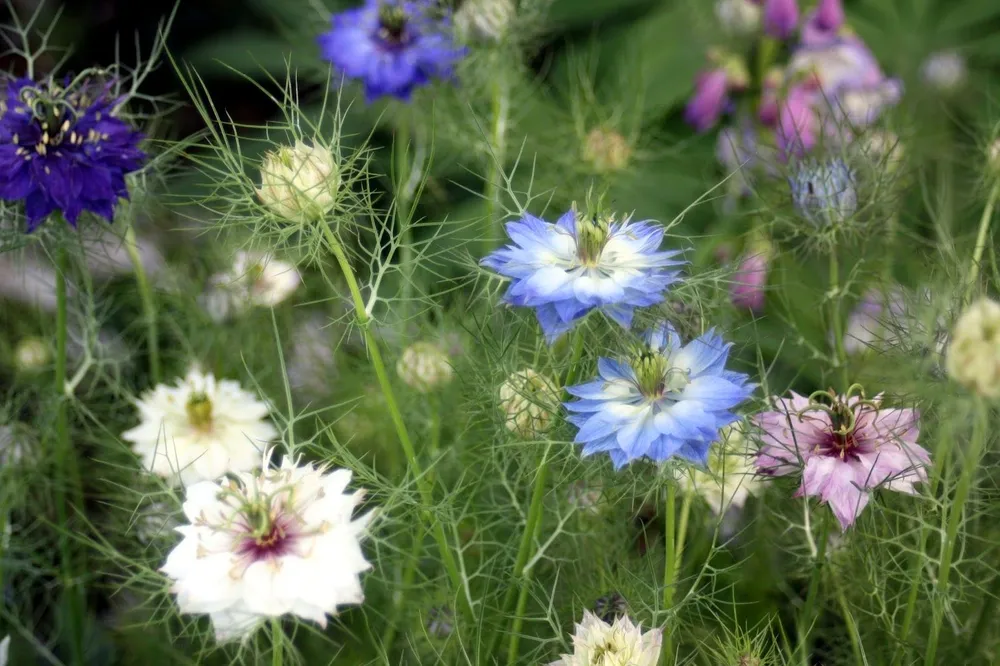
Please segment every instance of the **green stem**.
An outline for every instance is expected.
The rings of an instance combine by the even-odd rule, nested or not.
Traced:
[[[1000,178],[997,178],[991,190],[981,218],[976,242],[966,278],[966,288],[964,294],[964,304],[969,302],[977,282],[982,258],[989,234],[990,226],[998,196],[1000,196]]]
[[[886,225],[885,258],[885,263],[883,269],[883,287],[887,294],[893,283],[894,257],[896,241],[899,225],[898,212],[895,211],[889,214]]]
[[[530,588],[531,572],[524,572],[523,579],[520,583],[520,589],[517,602],[514,613],[507,659],[508,666],[513,666],[516,662],[518,657],[520,637],[528,598],[528,593]],[[541,522],[539,519],[535,526],[535,531],[532,537],[531,542],[537,539],[541,526]]]
[[[69,433],[68,405],[65,394],[67,370],[68,312],[67,284],[68,258],[65,248],[59,248],[56,253],[56,349],[54,385],[55,395],[57,399],[55,424],[56,436],[54,451],[60,474],[55,485],[55,501],[59,526],[59,545],[64,592],[69,608],[69,626],[72,663],[81,666],[85,663],[83,628],[85,608],[84,594],[76,575],[76,563],[71,545],[70,504],[74,502],[78,510],[83,511],[83,499],[77,462]]]
[[[663,580],[663,594],[662,599],[664,611],[669,611],[673,606],[677,570],[676,515],[676,488],[673,482],[667,484],[666,493],[666,515],[664,535],[665,541],[665,558]],[[668,628],[664,630],[663,643],[663,653],[667,664],[671,664],[673,657],[672,632]]]
[[[430,511],[433,501],[433,490],[417,456],[401,413],[376,339],[371,326],[372,320],[366,309],[360,289],[349,260],[341,244],[328,224],[324,224],[323,228],[328,247],[336,259],[347,283],[355,308],[355,314],[364,336],[371,363],[390,412],[390,416],[422,500],[421,514],[424,526],[430,526],[451,583],[462,600],[463,609],[471,615],[473,610],[466,594],[463,579],[449,545],[442,521],[435,520]]]
[[[943,544],[938,576],[938,586],[934,617],[925,657],[925,666],[931,666],[935,663],[937,646],[943,619],[942,606],[948,591],[950,575],[959,527],[965,504],[972,489],[975,474],[987,432],[988,408],[977,398],[977,413],[974,422],[971,445],[960,476],[954,500],[949,510],[946,532]]]
[[[848,634],[852,649],[855,664],[861,664],[866,663],[863,656],[858,628],[848,605],[841,584],[835,581],[835,586],[838,603],[841,609],[842,615],[848,628]]]
[[[279,618],[273,618],[271,621],[272,647],[272,666],[282,666],[283,662],[283,635]]]
[[[919,596],[920,585],[923,579],[922,575],[928,531],[921,522],[919,547],[914,552],[910,573],[910,588],[899,639],[900,649],[896,649],[891,666],[899,666],[906,651],[903,647],[908,640]]]
[[[501,77],[496,77],[492,89],[492,123],[490,143],[491,154],[489,160],[484,194],[487,207],[487,220],[492,232],[485,239],[484,254],[492,250],[495,244],[504,237],[503,218],[496,215],[496,208],[498,203],[499,183],[505,161],[506,128],[509,114],[509,100],[506,87]]]
[[[834,342],[834,350],[843,390],[848,389],[847,358],[844,342],[844,331],[841,310],[842,296],[840,287],[839,264],[836,248],[832,248],[830,252],[829,267],[830,296],[832,300],[831,307],[831,314]]]
[[[125,245],[134,269],[135,277],[142,304],[146,327],[150,374],[152,383],[157,385],[161,379],[157,316],[157,310],[150,284],[139,253],[133,225],[130,220],[125,233]]]
[[[395,209],[396,223],[400,233],[399,256],[402,279],[402,299],[405,319],[410,306],[413,292],[414,263],[413,256],[414,251],[411,224],[413,210],[409,185],[411,166],[409,162],[409,150],[410,134],[408,118],[403,120],[397,130],[393,148],[394,169],[396,181],[395,190]]]
[[[829,532],[830,520],[821,520],[821,525],[815,565],[812,572],[805,602],[799,623],[799,650],[802,655],[803,663],[808,663],[809,645],[811,626],[814,620],[815,607],[825,562],[827,545],[829,538]]]

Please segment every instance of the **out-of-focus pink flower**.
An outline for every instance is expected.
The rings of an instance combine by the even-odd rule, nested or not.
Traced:
[[[718,68],[700,74],[696,82],[694,95],[689,102],[685,111],[685,120],[699,132],[705,132],[717,124],[728,100],[728,78],[726,70],[722,68]]]
[[[799,12],[796,0],[766,0],[763,11],[763,24],[765,32],[773,38],[784,40],[791,36],[797,26],[799,18]]]
[[[785,160],[791,155],[802,155],[810,151],[818,142],[819,118],[813,106],[815,99],[815,89],[811,84],[807,83],[792,88],[783,102],[779,106],[777,137],[781,155]]]
[[[899,331],[906,309],[903,293],[898,289],[894,289],[888,294],[884,294],[877,288],[868,291],[850,315],[844,339],[844,349],[849,354],[864,352],[876,346],[890,346],[898,340]]]
[[[744,256],[741,260],[730,287],[730,298],[733,305],[739,308],[747,308],[756,313],[763,309],[765,302],[765,293],[769,262],[768,252],[761,251]]]
[[[820,46],[836,40],[839,32],[845,21],[845,16],[841,0],[821,0],[814,11],[809,15],[802,28],[800,42],[806,46]]]
[[[796,496],[814,496],[829,504],[843,531],[850,527],[866,506],[870,498],[870,491],[879,487],[915,495],[914,484],[926,480],[930,453],[917,444],[919,432],[919,415],[916,410],[881,408],[881,394],[868,401],[863,395],[829,396],[833,404],[822,404],[793,392],[791,399],[775,399],[775,410],[758,414],[753,422],[761,430],[761,445],[756,464],[760,473],[770,475],[802,474],[802,482]]]

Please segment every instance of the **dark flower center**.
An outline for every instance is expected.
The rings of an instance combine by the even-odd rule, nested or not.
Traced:
[[[645,350],[633,359],[632,367],[636,375],[638,388],[642,395],[648,398],[657,399],[674,395],[683,390],[690,380],[687,372],[681,368],[671,367],[667,358],[663,355],[652,350]]]
[[[579,260],[587,266],[595,266],[600,262],[601,254],[607,242],[610,231],[610,226],[608,220],[597,216],[577,218],[577,251]]]
[[[253,562],[259,561],[264,559],[280,557],[289,553],[298,539],[292,529],[292,523],[283,515],[271,516],[269,511],[264,507],[249,507],[246,517],[250,532],[243,540],[236,550],[237,555],[243,556]]]
[[[393,4],[386,4],[381,6],[379,13],[379,28],[377,34],[379,40],[389,48],[400,48],[406,45],[411,38],[408,29],[408,18],[403,8]]]
[[[19,147],[16,153],[28,161],[36,156],[43,157],[51,150],[60,155],[60,147],[67,143],[71,146],[80,146],[85,143],[96,143],[108,139],[108,135],[91,129],[85,134],[77,132],[73,129],[82,112],[93,100],[83,92],[65,89],[53,83],[43,83],[37,86],[27,86],[20,91],[20,100],[26,107],[39,131],[37,138],[22,135],[15,133],[12,138],[12,142]],[[96,113],[95,119],[100,121],[100,113]]]
[[[190,397],[186,406],[186,412],[191,426],[202,432],[207,432],[211,430],[213,425],[213,404],[206,394],[202,393],[194,393]]]

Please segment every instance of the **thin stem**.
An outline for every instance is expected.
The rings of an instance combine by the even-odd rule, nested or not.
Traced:
[[[834,341],[833,342],[834,351],[841,378],[842,389],[846,389],[848,385],[847,366],[847,357],[844,344],[844,336],[843,323],[841,315],[841,307],[842,297],[840,288],[839,269],[839,263],[836,248],[831,248],[829,262],[829,290],[831,301],[831,315]]]
[[[1000,178],[998,178],[991,189],[980,223],[976,242],[966,278],[966,287],[964,295],[964,302],[968,303],[975,288],[979,273],[980,265],[989,234],[990,226],[998,196],[1000,196]]]
[[[861,664],[866,663],[861,648],[861,644],[857,626],[846,600],[841,584],[836,581],[835,586],[838,603],[840,607],[842,615],[848,628],[848,635],[851,645],[855,664]]]
[[[908,640],[916,608],[921,583],[923,579],[922,575],[928,531],[921,521],[919,546],[914,552],[910,573],[910,587],[900,633],[899,643],[903,647]],[[906,651],[902,649],[896,649],[891,666],[899,666]]]
[[[142,263],[132,222],[130,220],[125,233],[125,245],[134,269],[135,277],[143,309],[148,349],[150,376],[153,384],[160,383],[161,376],[158,334],[157,311],[147,274]]]
[[[272,647],[272,666],[282,666],[283,662],[283,635],[279,618],[273,618],[271,621]]]
[[[517,602],[514,613],[507,659],[508,666],[512,666],[516,663],[518,655],[521,630],[523,623],[530,585],[531,577],[531,571],[524,572],[523,579],[520,584],[520,589]],[[541,522],[539,519],[535,526],[535,531],[532,536],[531,543],[536,540],[541,527]]]
[[[1000,574],[994,576],[992,581],[985,593],[984,601],[966,652],[966,663],[974,663],[978,654],[980,645],[985,637],[988,628],[995,616],[995,611],[1000,593]]]
[[[885,263],[883,269],[883,286],[887,291],[893,282],[894,258],[896,242],[899,226],[899,214],[895,211],[889,214],[886,224],[885,259]]]
[[[59,527],[59,544],[64,591],[69,607],[69,626],[72,663],[82,666],[85,662],[84,641],[83,633],[85,606],[84,592],[77,579],[74,554],[71,547],[70,504],[74,502],[79,511],[83,511],[83,499],[76,457],[69,436],[68,406],[65,390],[67,371],[68,312],[67,284],[68,258],[65,249],[61,247],[56,250],[56,349],[54,387],[57,398],[55,423],[56,429],[56,439],[53,447],[60,474],[55,485],[55,500]]]
[[[462,576],[449,546],[443,523],[434,519],[430,512],[433,501],[432,488],[416,453],[400,411],[378,344],[371,327],[371,318],[366,310],[359,286],[347,256],[330,226],[324,223],[323,228],[328,247],[341,268],[355,307],[355,313],[364,336],[368,353],[403,451],[415,481],[422,502],[421,513],[424,526],[430,526],[440,554],[453,587],[463,601],[462,606],[471,616],[473,609],[466,593]]]
[[[817,546],[816,563],[812,572],[805,602],[799,623],[799,647],[804,663],[808,661],[809,649],[809,639],[814,618],[815,607],[826,556],[827,545],[829,540],[829,532],[830,520],[821,520],[819,541]]]
[[[965,505],[972,488],[975,474],[986,437],[987,429],[988,411],[981,399],[977,399],[976,414],[968,457],[965,461],[953,502],[949,509],[947,527],[940,562],[934,617],[925,657],[926,666],[935,664],[937,646],[943,619],[943,612],[941,608],[948,591],[950,574],[952,566],[958,531]]]
[[[409,162],[409,144],[410,140],[409,119],[405,119],[397,129],[393,147],[393,153],[395,177],[395,214],[397,227],[400,233],[399,258],[402,277],[402,295],[404,315],[409,308],[413,292],[413,277],[414,273],[413,260],[413,242],[411,225],[412,211],[411,193],[409,189],[410,172],[411,166]]]
[[[673,608],[678,557],[676,525],[676,486],[673,482],[667,484],[666,493],[666,516],[664,533],[665,543],[665,558],[663,580],[663,594],[662,599],[664,610],[668,611]],[[663,644],[663,652],[667,664],[670,664],[673,658],[673,648],[672,633],[669,629],[664,631]]]
[[[506,130],[509,112],[509,99],[507,89],[499,75],[493,83],[491,104],[492,120],[490,143],[491,154],[489,160],[484,195],[487,207],[487,217],[492,233],[485,238],[485,253],[493,249],[493,244],[503,237],[502,218],[496,216],[496,209],[498,202],[499,184],[505,159]]]

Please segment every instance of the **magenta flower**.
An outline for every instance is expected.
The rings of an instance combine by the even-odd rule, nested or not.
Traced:
[[[786,98],[779,106],[777,136],[780,152],[785,160],[790,155],[805,155],[818,143],[819,117],[814,107],[815,89],[811,84],[805,83],[791,89]]]
[[[821,0],[816,8],[808,17],[803,27],[801,35],[801,43],[805,46],[818,46],[832,42],[837,38],[840,29],[846,20],[841,0]]]
[[[744,257],[741,261],[737,270],[733,277],[733,281],[730,287],[730,299],[734,306],[741,308],[747,308],[754,312],[758,312],[763,309],[765,301],[765,290],[769,263],[767,253],[759,252]]]
[[[728,82],[727,72],[720,68],[701,73],[696,82],[694,95],[687,105],[685,112],[685,120],[699,132],[705,132],[717,124],[727,102]]]
[[[765,32],[773,38],[784,40],[791,36],[797,26],[799,18],[799,12],[796,0],[766,0],[763,11],[763,24]]]
[[[823,391],[806,398],[793,392],[791,399],[775,399],[775,410],[757,415],[753,420],[761,432],[761,446],[756,463],[759,473],[780,476],[802,473],[802,482],[796,496],[814,496],[829,504],[843,531],[850,527],[869,502],[871,489],[882,488],[915,495],[914,483],[926,481],[930,454],[916,443],[919,434],[918,413],[915,409],[881,409],[881,394],[868,401],[863,394],[853,395],[856,386],[852,386],[845,397]],[[820,396],[828,398],[825,402],[817,401]]]

